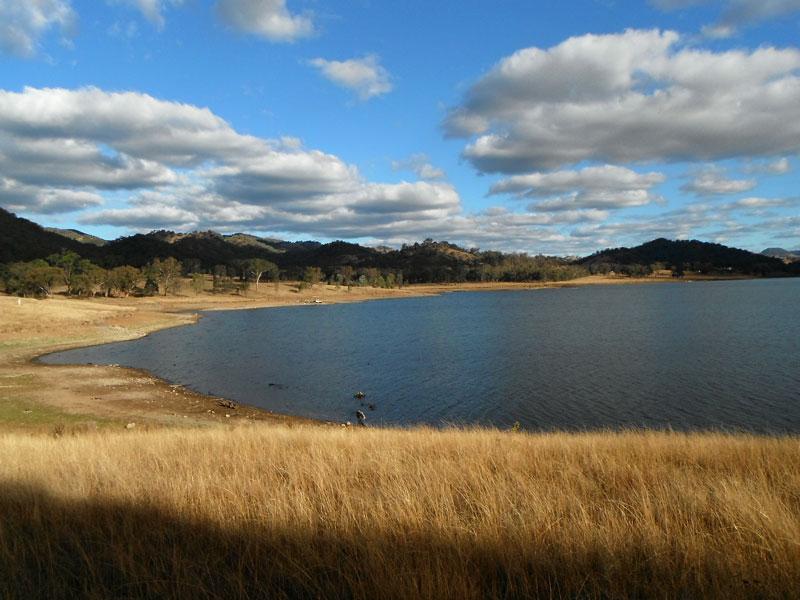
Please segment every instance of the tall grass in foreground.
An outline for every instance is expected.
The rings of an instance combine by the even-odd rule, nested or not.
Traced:
[[[10,435],[0,438],[0,596],[13,598],[116,597],[173,597],[206,598],[269,597],[422,598],[546,597],[771,598],[800,597],[800,440],[712,434],[621,433],[525,435],[493,431],[365,430],[257,426],[230,431],[162,431],[80,436],[55,439]]]

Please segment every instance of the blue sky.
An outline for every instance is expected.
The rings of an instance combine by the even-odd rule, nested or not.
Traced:
[[[323,0],[0,0],[0,205],[43,224],[77,228],[109,238],[151,229],[243,231],[290,239],[346,239],[390,246],[431,237],[478,247],[569,255],[611,246],[636,244],[661,236],[716,241],[758,251],[767,246],[800,247],[800,48],[800,0],[689,0],[541,2],[335,2]]]

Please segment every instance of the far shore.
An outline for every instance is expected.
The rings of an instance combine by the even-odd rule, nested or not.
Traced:
[[[246,295],[224,295],[183,293],[172,296],[113,298],[69,298],[57,295],[44,300],[22,299],[0,294],[0,430],[58,434],[105,428],[137,428],[239,426],[259,421],[269,421],[291,425],[316,424],[320,422],[295,416],[277,414],[254,407],[239,405],[233,408],[224,399],[197,394],[179,385],[172,385],[143,371],[115,366],[89,365],[56,366],[37,363],[35,359],[45,354],[78,347],[135,339],[162,329],[193,324],[199,318],[195,311],[249,309],[322,303],[333,304],[385,299],[430,296],[459,291],[500,291],[600,285],[622,285],[717,279],[743,279],[739,277],[689,277],[679,280],[667,277],[628,278],[624,277],[591,276],[573,280],[557,282],[423,284],[394,289],[363,287],[342,287],[320,284],[300,291],[296,283],[282,282],[277,289],[273,283],[261,284],[258,290],[251,288]]]

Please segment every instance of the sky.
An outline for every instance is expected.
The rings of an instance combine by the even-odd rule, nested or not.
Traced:
[[[0,206],[47,226],[75,228],[107,238],[152,230],[243,232],[284,239],[348,240],[370,245],[397,245],[433,237],[470,247],[571,256],[611,247],[635,245],[659,237],[712,241],[757,251],[771,246],[800,249],[800,0],[494,1],[254,0],[0,0]]]

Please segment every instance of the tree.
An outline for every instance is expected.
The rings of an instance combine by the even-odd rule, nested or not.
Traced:
[[[113,279],[112,270],[108,269],[99,269],[98,274],[98,279],[97,283],[105,297],[110,297],[112,294],[114,286],[113,285]]]
[[[64,251],[59,254],[50,255],[46,260],[53,266],[62,270],[62,278],[67,290],[68,295],[72,293],[74,276],[80,273],[82,259],[76,252],[70,251]]]
[[[339,272],[341,275],[343,283],[350,285],[353,279],[354,275],[354,270],[352,266],[347,265],[340,267]]]
[[[212,288],[215,293],[224,293],[229,292],[233,289],[233,285],[229,276],[227,266],[223,265],[217,265],[212,269],[213,277]]]
[[[369,286],[376,286],[378,278],[380,275],[380,271],[376,268],[372,267],[364,270],[363,273]]]
[[[192,288],[195,294],[201,293],[205,288],[205,275],[201,273],[192,273]]]
[[[267,275],[273,279],[277,278],[278,268],[275,264],[265,259],[255,258],[248,261],[248,270],[255,282],[256,290],[258,290],[259,283],[263,275]]]
[[[94,295],[95,289],[98,284],[102,282],[105,276],[105,270],[87,261],[81,260],[76,272],[72,275],[69,293],[81,296],[90,296]]]
[[[230,262],[231,267],[235,269],[240,281],[244,282],[248,277],[250,273],[250,260],[242,259],[235,259]]]
[[[308,285],[313,286],[320,282],[322,278],[322,270],[318,267],[312,267],[310,266],[305,268],[302,281]]]
[[[140,270],[130,266],[122,266],[114,268],[110,272],[110,281],[112,288],[117,290],[123,296],[127,297],[134,289],[141,278],[142,274]]]
[[[156,258],[151,264],[151,269],[153,274],[161,289],[164,296],[171,292],[176,292],[180,276],[182,272],[182,266],[180,262],[173,257],[162,260]]]
[[[142,270],[142,274],[145,280],[143,291],[144,295],[149,296],[155,295],[159,293],[158,276],[157,270],[154,265],[152,263],[145,265]]]
[[[188,276],[202,272],[202,261],[197,258],[189,258],[183,260],[183,274]]]
[[[51,296],[52,285],[62,277],[62,271],[58,268],[50,265],[45,261],[40,259],[29,262],[20,262],[9,265],[3,272],[4,285],[7,293],[25,296]]]
[[[94,293],[94,289],[97,284],[102,278],[98,270],[99,268],[87,259],[83,259],[76,253],[72,251],[66,251],[59,254],[50,255],[47,260],[51,265],[60,269],[62,275],[62,279],[67,289],[67,294],[74,295],[90,295]]]

